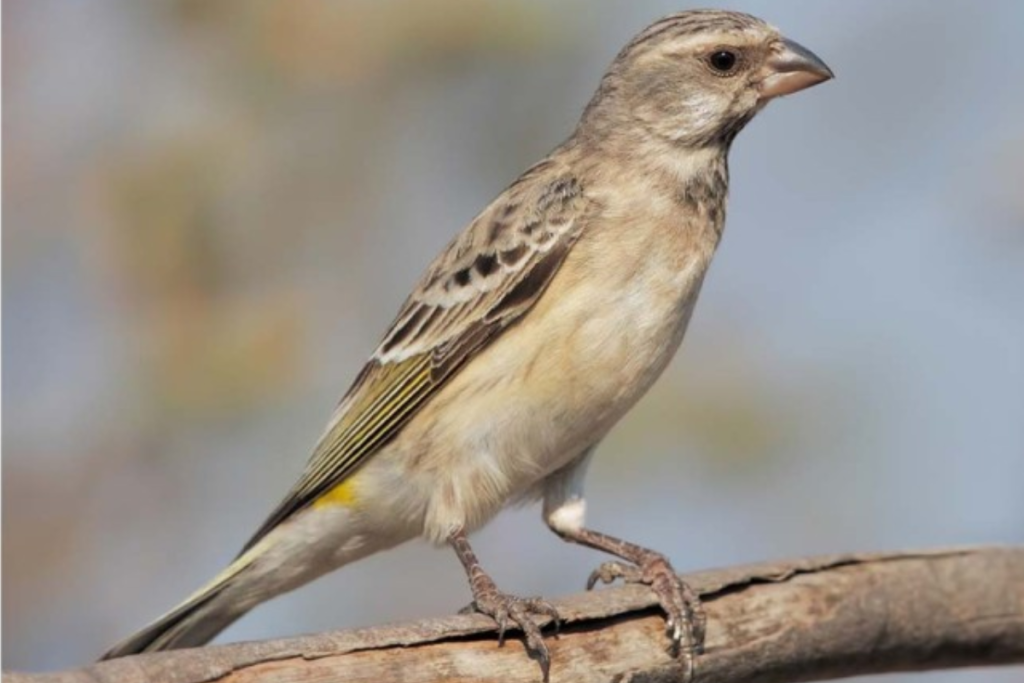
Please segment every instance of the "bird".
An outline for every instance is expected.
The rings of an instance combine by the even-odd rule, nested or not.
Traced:
[[[728,155],[735,137],[770,100],[828,81],[834,74],[820,58],[754,15],[722,10],[689,10],[664,17],[637,34],[615,57],[568,139],[514,181],[457,235],[429,266],[332,415],[300,478],[225,570],[175,608],[110,649],[102,659],[205,644],[256,605],[357,560],[419,537],[453,549],[465,571],[472,596],[471,609],[495,619],[500,645],[509,627],[521,630],[526,649],[548,678],[551,658],[540,626],[559,622],[556,607],[542,598],[523,598],[501,591],[475,554],[468,537],[509,504],[540,501],[543,521],[561,539],[615,556],[592,573],[586,587],[619,579],[650,586],[665,614],[669,646],[691,672],[702,645],[707,620],[695,591],[681,580],[665,555],[587,527],[584,476],[599,442],[657,380],[680,346],[711,260],[723,234],[728,183]]]

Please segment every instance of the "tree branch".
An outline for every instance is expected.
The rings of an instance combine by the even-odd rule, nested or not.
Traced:
[[[761,683],[802,681],[875,673],[1015,663],[1024,663],[1024,547],[961,549],[865,555],[840,555],[696,573],[686,578],[704,598],[709,620],[705,654],[697,658],[697,682]],[[515,639],[499,650],[490,619],[477,615],[461,615],[395,625],[131,657],[55,674],[7,674],[8,683],[250,683],[287,683],[310,680],[429,683],[456,680],[538,682],[539,669]],[[681,668],[668,654],[663,621],[647,588],[626,586],[569,597],[556,603],[566,621],[560,639],[551,639],[551,681],[681,681]]]

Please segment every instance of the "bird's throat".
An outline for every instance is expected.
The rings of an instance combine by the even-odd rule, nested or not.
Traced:
[[[729,175],[726,149],[710,149],[693,155],[682,164],[676,164],[674,170],[674,198],[681,210],[694,217],[716,235],[720,236],[724,227]]]

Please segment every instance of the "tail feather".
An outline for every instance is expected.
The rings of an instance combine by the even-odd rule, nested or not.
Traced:
[[[207,643],[236,620],[245,614],[248,608],[239,608],[238,601],[224,598],[224,591],[232,585],[247,568],[248,564],[244,555],[208,584],[195,593],[178,606],[142,629],[118,643],[101,657],[100,661],[141,653],[201,646]]]
[[[293,517],[288,523],[247,550],[211,581],[171,611],[116,645],[103,655],[104,660],[128,655],[204,645],[259,603],[298,587],[325,573],[404,540],[394,535],[367,537],[358,523],[353,523],[352,511],[343,506],[318,508]]]

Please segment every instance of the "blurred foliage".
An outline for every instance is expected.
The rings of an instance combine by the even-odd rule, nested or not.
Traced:
[[[387,73],[411,65],[429,69],[433,64],[480,53],[499,58],[502,52],[528,50],[548,43],[554,29],[542,19],[549,10],[533,3],[514,4],[460,0],[429,0],[417,2],[379,2],[367,0],[333,3],[311,0],[287,2],[237,0],[214,2],[202,0],[179,0],[173,3],[176,16],[187,27],[215,32],[220,39],[226,39],[235,58],[242,63],[308,87],[377,82]]]
[[[247,293],[243,285],[253,276],[231,277],[237,270],[237,248],[217,226],[227,220],[223,203],[240,158],[232,153],[231,135],[205,140],[176,141],[113,164],[104,184],[111,210],[103,252],[103,273],[114,280],[132,319],[145,354],[149,391],[157,402],[156,409],[168,419],[176,419],[183,412],[215,419],[225,409],[240,410],[253,401],[262,401],[286,391],[297,370],[302,323],[308,313],[301,293],[280,286]],[[260,249],[283,248],[282,238],[264,241]]]

